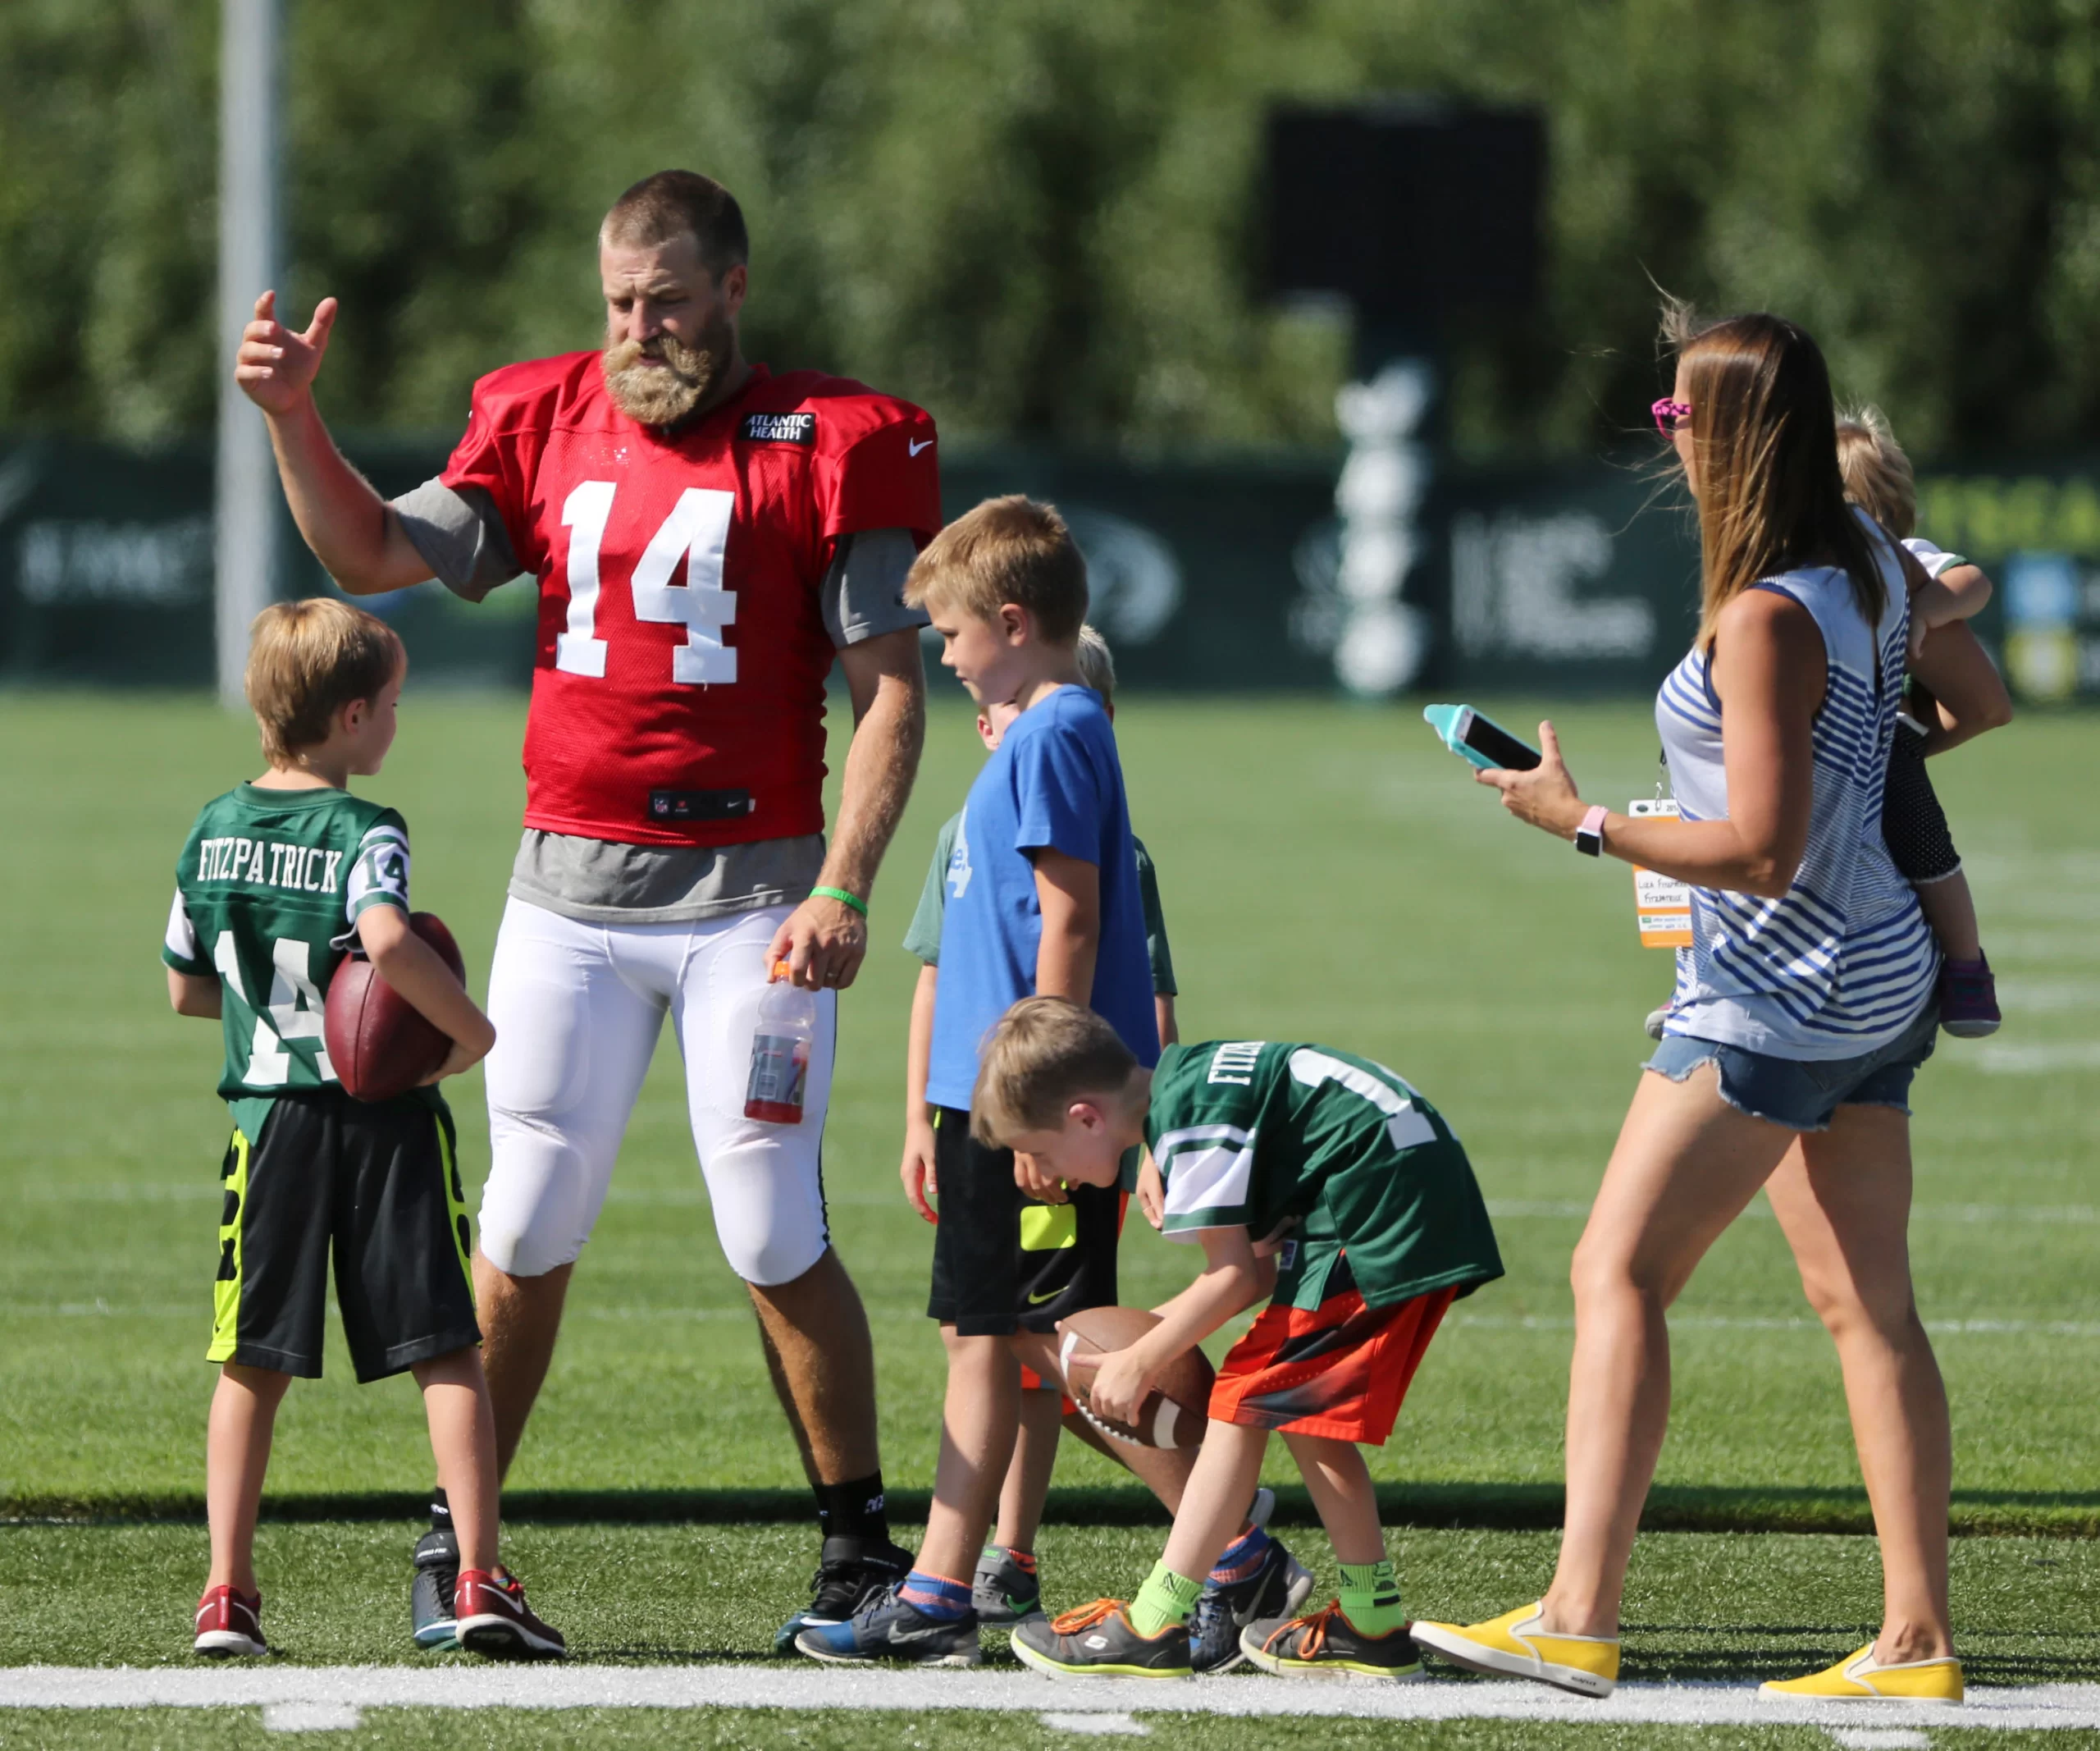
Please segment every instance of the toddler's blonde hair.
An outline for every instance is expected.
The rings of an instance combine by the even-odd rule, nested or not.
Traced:
[[[1836,427],[1838,456],[1847,498],[1865,512],[1899,541],[1914,535],[1916,522],[1915,474],[1909,458],[1895,439],[1886,417],[1877,406],[1865,405],[1839,413]]]
[[[1116,678],[1113,654],[1103,634],[1091,622],[1081,625],[1075,651],[1076,665],[1084,683],[1099,696],[1104,706],[1112,703]]]

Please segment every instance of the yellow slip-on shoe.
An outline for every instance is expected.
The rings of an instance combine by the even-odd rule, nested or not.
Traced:
[[[1920,1703],[1960,1704],[1964,1699],[1964,1680],[1960,1661],[1951,1657],[1883,1666],[1874,1660],[1872,1644],[1820,1672],[1794,1680],[1767,1681],[1760,1687],[1762,1694],[1773,1697],[1826,1701],[1888,1701]]]
[[[1577,1694],[1594,1698],[1609,1697],[1615,1687],[1620,1662],[1618,1639],[1554,1634],[1541,1630],[1542,1603],[1535,1603],[1471,1627],[1417,1621],[1409,1631],[1417,1645],[1459,1666],[1477,1672],[1535,1680]]]

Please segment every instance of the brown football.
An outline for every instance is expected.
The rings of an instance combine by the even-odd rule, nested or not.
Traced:
[[[342,1088],[358,1100],[377,1102],[393,1099],[422,1082],[443,1063],[450,1049],[450,1039],[384,981],[368,959],[345,958],[336,969],[325,999],[324,1041],[329,1058]],[[409,916],[410,928],[436,952],[464,983],[464,961],[448,927],[433,913],[417,911]]]
[[[1088,1389],[1102,1354],[1129,1346],[1159,1323],[1157,1315],[1145,1310],[1112,1305],[1085,1310],[1059,1322],[1059,1356],[1069,1394],[1090,1422],[1107,1434],[1130,1444],[1158,1448],[1189,1448],[1201,1444],[1208,1422],[1208,1405],[1216,1372],[1200,1349],[1192,1347],[1168,1363],[1139,1407],[1134,1426],[1102,1416],[1089,1407]]]

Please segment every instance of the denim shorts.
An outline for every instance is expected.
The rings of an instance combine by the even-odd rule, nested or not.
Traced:
[[[1724,1102],[1740,1111],[1798,1132],[1826,1131],[1838,1105],[1883,1106],[1909,1114],[1908,1094],[1915,1072],[1935,1049],[1939,1006],[1934,1001],[1898,1037],[1874,1051],[1855,1057],[1824,1060],[1792,1060],[1726,1044],[1686,1036],[1668,1036],[1642,1068],[1682,1083],[1698,1066],[1710,1060],[1717,1066],[1719,1092]]]

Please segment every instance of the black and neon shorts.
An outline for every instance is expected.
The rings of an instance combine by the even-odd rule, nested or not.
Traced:
[[[470,1235],[450,1110],[416,1095],[368,1105],[334,1088],[289,1093],[275,1100],[255,1141],[235,1130],[221,1173],[224,1187],[212,1336],[207,1358],[309,1378],[320,1378],[331,1254],[345,1337],[358,1381],[369,1383],[480,1342],[469,1273]]]
[[[1014,1182],[1012,1151],[986,1146],[970,1136],[968,1113],[943,1107],[935,1109],[938,1223],[936,1228],[929,1315],[964,1336],[1009,1335],[1020,1330],[1048,1333],[1071,1313],[1116,1302],[1116,1250],[1123,1195],[1118,1187],[1072,1186],[1067,1205],[1048,1205],[1027,1197]]]

